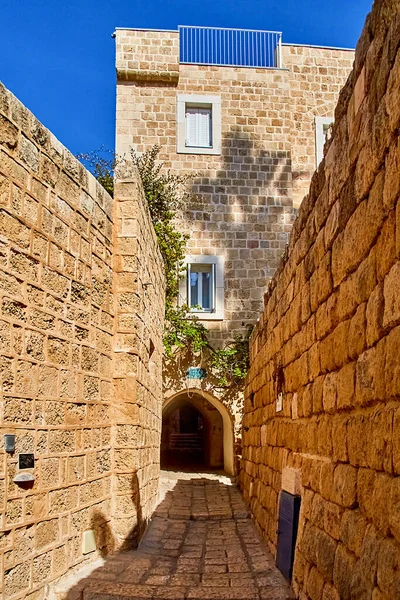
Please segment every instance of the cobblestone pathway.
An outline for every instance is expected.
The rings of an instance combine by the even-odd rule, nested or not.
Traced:
[[[138,600],[158,599],[183,600],[287,600],[292,597],[285,581],[275,567],[273,558],[260,538],[236,488],[228,478],[215,475],[163,472],[160,503],[138,550],[109,556],[104,564],[60,597],[70,600]]]

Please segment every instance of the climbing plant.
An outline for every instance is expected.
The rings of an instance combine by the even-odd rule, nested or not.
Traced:
[[[249,366],[249,338],[253,327],[249,327],[245,335],[236,335],[233,341],[229,342],[223,349],[214,349],[210,355],[210,368],[220,387],[229,387],[233,383],[237,383],[243,380],[246,376]]]
[[[189,236],[179,231],[176,226],[177,213],[187,205],[191,198],[191,194],[188,189],[188,184],[193,177],[186,175],[176,175],[165,169],[163,163],[159,161],[160,146],[156,145],[141,155],[132,150],[131,156],[133,164],[137,167],[142,183],[161,253],[164,260],[166,287],[166,297],[164,345],[166,356],[171,357],[175,349],[191,348],[196,352],[208,345],[207,330],[195,315],[188,317],[188,306],[178,306],[179,283],[185,272],[184,260],[187,243]]]
[[[164,164],[159,160],[160,146],[156,145],[141,155],[132,150],[130,163],[137,167],[164,263],[166,285],[164,347],[167,360],[180,352],[187,351],[196,353],[203,350],[208,359],[209,367],[218,386],[227,387],[244,379],[247,372],[249,359],[248,344],[249,335],[237,336],[222,349],[213,349],[209,341],[208,330],[195,315],[191,315],[187,305],[178,305],[179,283],[185,273],[184,260],[189,236],[179,231],[176,226],[177,215],[190,202],[192,195],[189,190],[189,183],[193,176],[187,175],[176,175],[165,169]],[[104,188],[112,195],[114,191],[114,173],[121,163],[114,154],[101,148],[100,150],[78,155],[78,157],[91,171]]]

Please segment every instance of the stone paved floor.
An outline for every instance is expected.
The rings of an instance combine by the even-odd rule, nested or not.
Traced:
[[[287,600],[292,597],[287,584],[275,567],[273,558],[259,536],[237,489],[228,478],[221,475],[177,473],[163,471],[160,489],[160,503],[138,550],[112,555],[97,569],[62,596],[68,600],[142,600],[157,599],[184,600]]]

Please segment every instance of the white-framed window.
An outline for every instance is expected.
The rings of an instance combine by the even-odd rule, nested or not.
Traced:
[[[186,304],[190,308],[190,312],[197,315],[202,320],[222,320],[224,317],[224,258],[220,256],[211,256],[188,256],[185,258],[186,276],[181,280],[180,287],[180,305]]]
[[[177,97],[177,153],[202,154],[221,154],[221,100],[219,96],[182,94]]]
[[[334,117],[315,117],[315,127],[316,149],[316,166],[318,167],[323,158],[324,146],[329,134],[331,125],[334,121]]]
[[[203,264],[189,263],[187,266],[187,291],[188,305],[192,311],[211,312],[215,307],[215,264]]]
[[[187,103],[185,106],[185,148],[212,148],[212,110],[211,106],[201,105],[198,106]]]

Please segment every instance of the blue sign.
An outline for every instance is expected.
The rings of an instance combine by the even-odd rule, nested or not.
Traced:
[[[186,378],[189,379],[202,379],[206,378],[207,373],[205,369],[199,368],[188,368],[186,372]]]

